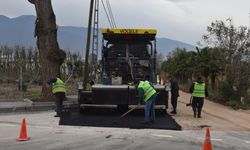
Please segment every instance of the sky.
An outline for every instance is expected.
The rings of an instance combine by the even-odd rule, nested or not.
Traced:
[[[212,21],[219,20],[225,21],[228,18],[232,18],[234,26],[249,26],[250,0],[109,0],[114,16],[118,28],[156,28],[158,31],[158,37],[164,37],[188,43],[194,45],[202,39],[202,35],[206,34],[206,28]],[[70,26],[76,26],[87,27],[90,0],[51,0],[56,17],[57,25]],[[36,15],[34,5],[30,4],[27,0],[9,0],[5,1],[1,0],[0,5],[0,15],[4,15],[11,18],[23,15]],[[110,27],[100,0],[100,14],[99,27]]]

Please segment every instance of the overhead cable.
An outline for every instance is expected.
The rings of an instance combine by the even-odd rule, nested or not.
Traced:
[[[109,0],[106,0],[107,5],[109,12],[111,20],[115,28],[117,27],[115,21],[111,7]]]
[[[113,27],[114,29],[114,25],[113,25],[111,20],[110,17],[107,12],[106,7],[104,4],[103,0],[101,0],[103,7],[107,17],[109,23],[112,29]]]

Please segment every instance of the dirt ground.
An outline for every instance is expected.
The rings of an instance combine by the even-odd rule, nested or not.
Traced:
[[[181,125],[183,130],[198,130],[202,129],[202,127],[210,126],[212,130],[223,131],[250,131],[250,110],[234,110],[231,108],[213,102],[208,100],[205,100],[201,116],[203,117],[199,118],[194,118],[193,116],[193,112],[191,107],[187,107],[185,103],[189,103],[190,95],[190,94],[182,92],[180,92],[180,96],[178,100],[177,113],[173,118],[175,119],[177,123]],[[171,111],[171,104],[170,107],[169,111]]]

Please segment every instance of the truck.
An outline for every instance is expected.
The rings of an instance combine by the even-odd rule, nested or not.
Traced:
[[[116,105],[119,110],[127,110],[130,105],[134,105],[138,104],[137,91],[133,81],[138,80],[144,80],[146,76],[150,77],[155,89],[156,89],[157,93],[156,105],[161,105],[165,107],[163,108],[168,108],[168,91],[165,90],[165,86],[157,83],[156,61],[157,57],[156,44],[156,39],[157,29],[141,29],[103,28],[102,31],[102,48],[101,59],[100,63],[97,68],[100,83],[91,85],[91,91],[81,91],[79,94],[78,102],[80,109],[85,104],[108,105]]]

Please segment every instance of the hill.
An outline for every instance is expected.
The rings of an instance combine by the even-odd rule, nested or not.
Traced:
[[[0,45],[7,45],[11,46],[18,45],[22,45],[28,47],[32,46],[33,47],[37,46],[36,45],[36,38],[34,38],[34,34],[35,22],[36,17],[31,15],[25,15],[15,18],[9,18],[5,16],[1,15],[0,16]],[[85,47],[87,28],[83,27],[65,26],[59,26],[58,29],[58,41],[61,49],[68,49],[73,52],[80,53],[84,51]],[[165,56],[170,52],[176,48],[185,48],[188,50],[194,50],[194,46],[186,43],[166,38],[157,38],[157,47],[158,53],[160,53],[164,55]],[[101,42],[101,38],[99,42],[100,44]]]

